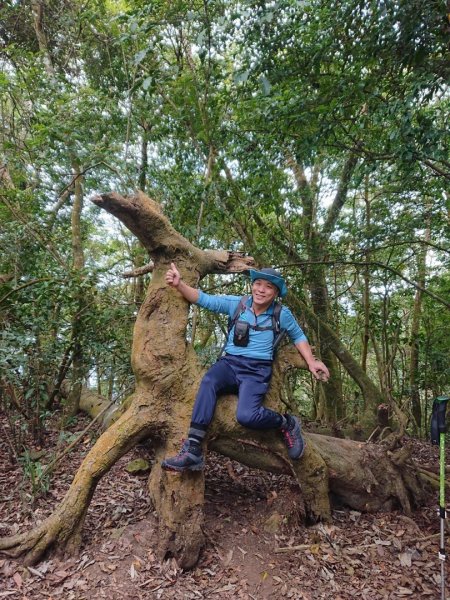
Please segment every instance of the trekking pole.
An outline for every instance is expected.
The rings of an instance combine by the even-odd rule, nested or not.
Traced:
[[[431,423],[431,440],[432,444],[439,445],[440,449],[440,486],[439,503],[440,525],[440,540],[439,559],[441,562],[441,600],[445,600],[445,560],[446,560],[444,535],[445,529],[446,510],[445,501],[445,444],[446,422],[446,414],[447,402],[450,400],[450,396],[439,396],[434,399],[433,405]]]

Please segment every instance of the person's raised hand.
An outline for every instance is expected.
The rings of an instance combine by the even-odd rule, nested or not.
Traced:
[[[172,262],[170,267],[165,276],[165,280],[168,285],[172,287],[177,288],[181,280],[181,276],[175,264]]]

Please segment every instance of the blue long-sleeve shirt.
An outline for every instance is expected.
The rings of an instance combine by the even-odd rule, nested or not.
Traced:
[[[273,347],[274,333],[272,329],[261,331],[249,328],[249,343],[246,347],[236,346],[233,342],[234,326],[229,333],[225,349],[226,354],[236,355],[265,360],[273,360]],[[232,319],[241,300],[241,296],[221,295],[211,295],[199,290],[199,297],[196,305],[216,313],[227,314]],[[296,344],[307,339],[288,307],[283,306],[280,313],[280,328],[285,329],[292,343]],[[247,322],[252,326],[267,327],[272,327],[272,316],[274,309],[274,303],[263,313],[256,316],[252,309],[252,297],[248,298],[245,310],[238,319]]]

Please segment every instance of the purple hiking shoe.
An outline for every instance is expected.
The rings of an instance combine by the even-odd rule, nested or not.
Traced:
[[[170,471],[180,472],[189,471],[201,471],[204,467],[204,460],[201,447],[193,444],[189,440],[185,440],[182,445],[180,452],[174,457],[164,459],[161,464],[162,469]]]
[[[281,430],[284,440],[288,450],[288,456],[293,460],[298,460],[303,456],[306,445],[301,432],[300,420],[295,416],[287,414],[285,416],[286,421],[284,425],[282,425]]]

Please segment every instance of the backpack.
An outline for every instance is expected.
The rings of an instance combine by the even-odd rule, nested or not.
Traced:
[[[280,315],[282,308],[282,304],[275,302],[274,310],[271,316],[272,320],[272,325],[263,327],[259,326],[249,326],[253,329],[258,331],[273,330],[273,346],[272,350],[274,359],[278,348],[286,334],[286,329],[282,329],[280,323]],[[242,297],[232,317],[229,318],[228,322],[226,338],[225,342],[218,357],[219,359],[227,344],[229,335],[232,329],[241,315],[246,309],[246,304],[250,296],[247,295]]]

